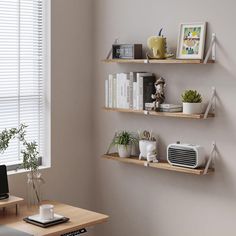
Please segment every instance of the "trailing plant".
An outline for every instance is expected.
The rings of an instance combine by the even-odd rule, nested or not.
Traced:
[[[182,102],[185,103],[201,103],[202,101],[202,97],[200,93],[199,93],[195,90],[186,90],[182,93],[181,98],[182,96]]]
[[[23,148],[21,151],[23,159],[22,166],[24,169],[29,170],[32,177],[32,180],[33,188],[35,192],[38,203],[40,202],[39,195],[35,186],[34,180],[33,179],[36,175],[38,171],[39,165],[39,159],[40,157],[37,144],[35,141],[29,142],[28,143],[25,137],[26,137],[26,130],[27,126],[23,124],[21,124],[18,128],[4,129],[0,134],[0,153],[4,153],[4,151],[8,148],[10,141],[16,138],[18,138],[21,143],[23,144]]]

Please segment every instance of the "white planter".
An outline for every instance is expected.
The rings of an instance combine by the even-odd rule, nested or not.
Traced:
[[[118,145],[118,151],[119,157],[124,158],[130,157],[131,155],[132,145]]]
[[[147,147],[150,145],[156,148],[157,146],[157,142],[155,141],[144,140],[140,140],[139,142],[139,146],[140,152],[139,159],[142,159],[142,157],[146,159],[147,159],[147,151],[148,153]]]
[[[183,103],[183,113],[186,114],[199,114],[203,112],[203,104],[201,103]]]

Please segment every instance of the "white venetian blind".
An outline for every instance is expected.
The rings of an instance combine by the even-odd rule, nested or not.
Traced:
[[[39,146],[40,154],[43,155],[44,143],[44,80],[43,78],[44,58],[43,11],[43,0],[0,0],[0,132],[5,128],[17,127],[22,123],[28,125],[26,138],[29,142],[35,140]],[[15,164],[21,162],[20,145],[18,141],[14,139],[4,154],[0,154],[0,164]]]

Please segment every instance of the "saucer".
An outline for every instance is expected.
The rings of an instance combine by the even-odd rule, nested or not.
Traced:
[[[54,214],[54,218],[49,220],[42,219],[39,214],[37,214],[35,215],[29,216],[28,219],[31,220],[41,223],[43,223],[43,224],[52,222],[60,220],[64,218],[64,216],[58,214]]]

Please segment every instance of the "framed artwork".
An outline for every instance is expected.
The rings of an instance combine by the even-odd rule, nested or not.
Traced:
[[[201,22],[203,23],[182,23],[180,26],[179,36],[177,49],[177,53],[176,57],[179,59],[203,59],[204,53],[205,42],[206,32],[206,22]]]

